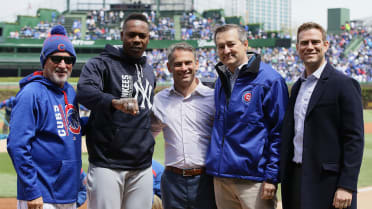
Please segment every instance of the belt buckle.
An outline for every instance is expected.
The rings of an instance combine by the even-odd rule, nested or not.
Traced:
[[[187,171],[190,169],[183,169],[182,171],[182,175],[186,177],[193,176],[191,174],[187,174]]]

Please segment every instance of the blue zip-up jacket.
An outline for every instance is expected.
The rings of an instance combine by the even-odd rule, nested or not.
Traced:
[[[217,64],[216,69],[220,78],[216,81],[215,90],[215,99],[216,111],[210,146],[207,153],[206,168],[207,173],[219,177],[236,178],[256,181],[259,182],[266,181],[272,183],[278,183],[280,139],[280,135],[282,122],[288,102],[288,90],[284,79],[270,66],[262,62],[259,54],[254,54],[252,58],[254,60],[243,66],[240,70],[231,94],[229,81],[227,77],[221,69],[225,67],[222,63]]]
[[[75,100],[75,92],[72,86],[66,82],[63,88],[58,87],[48,79],[39,71],[26,77],[20,81],[20,92],[17,94],[11,117],[10,130],[7,147],[14,166],[17,173],[17,199],[22,200],[32,200],[41,196],[46,203],[59,204],[63,204],[76,202],[80,184],[81,158],[81,126],[79,118],[78,106]]]

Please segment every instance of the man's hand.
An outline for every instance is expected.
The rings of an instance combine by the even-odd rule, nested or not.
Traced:
[[[40,198],[37,198],[33,200],[27,201],[27,203],[28,209],[43,209],[43,201],[42,197],[38,197]]]
[[[116,109],[128,114],[135,115],[139,113],[139,109],[138,105],[137,100],[136,98],[124,98],[120,99],[113,99],[112,102],[112,106]]]
[[[262,184],[261,199],[273,199],[275,196],[277,187],[276,189],[276,186],[274,184],[268,183],[264,181]]]
[[[352,192],[344,189],[342,188],[338,188],[335,193],[333,202],[333,206],[336,208],[343,209],[341,208],[346,208],[350,206],[351,206],[352,198]]]

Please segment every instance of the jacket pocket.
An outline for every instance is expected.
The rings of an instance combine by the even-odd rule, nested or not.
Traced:
[[[340,165],[337,163],[322,163],[322,170],[325,171],[333,172],[338,173],[340,172]]]
[[[60,200],[69,201],[71,200],[71,202],[76,201],[78,191],[80,183],[79,179],[80,175],[81,167],[81,162],[77,160],[63,160],[57,178],[53,185],[56,200]]]

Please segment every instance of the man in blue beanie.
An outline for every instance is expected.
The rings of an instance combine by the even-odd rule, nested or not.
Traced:
[[[73,65],[76,60],[76,54],[63,26],[58,25],[52,28],[50,36],[45,40],[40,57],[42,70],[27,76],[20,81],[20,90],[16,97],[11,117],[10,128],[7,148],[17,174],[17,189],[18,209],[75,209],[80,183],[81,159],[81,139],[82,127],[79,115],[74,89],[67,81],[71,74]]]

